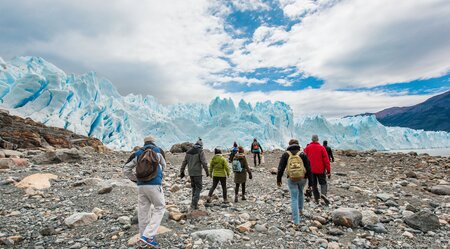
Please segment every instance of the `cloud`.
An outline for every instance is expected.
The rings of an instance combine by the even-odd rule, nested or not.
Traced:
[[[376,112],[393,106],[393,102],[397,106],[410,106],[424,101],[434,95],[390,95],[384,92],[368,92],[340,91],[317,89],[307,89],[299,91],[273,91],[269,93],[260,92],[240,93],[224,96],[231,97],[237,103],[241,98],[252,103],[260,101],[282,101],[290,105],[293,109],[296,116],[303,115],[308,115],[320,113],[328,117],[342,117],[348,115],[354,115],[369,112]]]
[[[76,1],[38,0],[28,1],[2,0],[0,5],[3,10],[0,20],[0,55],[5,59],[20,55],[30,55],[41,56],[68,72],[82,73],[92,70],[112,81],[122,94],[135,93],[153,95],[165,104],[180,102],[208,102],[217,95],[256,100],[283,100],[292,105],[297,113],[321,113],[331,116],[339,116],[369,111],[376,111],[392,105],[405,105],[417,103],[429,96],[392,96],[377,90],[370,92],[344,92],[334,90],[340,88],[369,87],[440,76],[450,71],[450,2],[443,0],[394,1],[384,0],[375,1],[353,0],[279,0],[279,10],[291,24],[264,21],[250,36],[235,36],[246,29],[228,24],[226,17],[233,12],[263,12],[271,18],[270,14],[275,4],[260,0],[242,1],[216,1],[200,0],[193,4],[188,1],[169,2],[165,1],[114,0],[106,2],[82,0]],[[311,76],[325,80],[325,85],[320,89],[310,89],[302,91],[283,91],[236,93],[227,93],[218,86],[225,87],[230,82],[253,85],[263,88],[266,83],[273,82],[286,86]],[[287,68],[289,76],[286,80],[279,74],[256,78],[258,70],[277,71]]]
[[[224,44],[233,43],[228,35],[223,29],[223,20],[211,14],[214,3],[210,1],[198,1],[194,4],[184,1],[179,1],[175,4],[159,1],[114,1],[102,2],[84,0],[79,2],[40,0],[23,2],[19,4],[15,1],[2,1],[2,9],[8,9],[0,18],[0,54],[5,58],[21,55],[31,55],[42,56],[68,72],[79,72],[83,70],[93,70],[110,79],[119,89],[122,94],[133,93],[152,94],[165,103],[184,101],[193,101],[212,97],[223,92],[211,88],[200,79],[230,66],[220,58],[225,54],[221,50]]]
[[[253,40],[242,49],[234,52],[231,58],[239,70],[251,71],[261,67],[276,67],[297,66],[304,74],[324,79],[326,83],[324,87],[332,89],[347,87],[367,87],[441,76],[450,71],[450,16],[450,2],[445,0],[421,1],[398,0],[394,2],[387,0],[374,1],[354,0],[348,0],[335,3],[329,0],[325,8],[310,8],[306,5],[302,5],[306,10],[295,9],[294,13],[309,13],[288,31],[281,27],[261,27],[254,33]],[[296,16],[286,8],[297,2],[292,1],[283,8],[288,17]]]

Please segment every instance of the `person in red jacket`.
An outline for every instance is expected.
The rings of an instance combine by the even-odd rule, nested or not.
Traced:
[[[327,196],[327,187],[326,174],[330,178],[331,171],[329,158],[326,149],[318,142],[319,140],[318,135],[312,135],[312,141],[304,150],[305,153],[310,161],[311,168],[312,174],[312,182],[310,185],[312,186],[315,202],[319,204],[319,200],[321,197],[328,206],[329,202]],[[320,194],[318,188],[317,183],[319,183],[321,188]]]

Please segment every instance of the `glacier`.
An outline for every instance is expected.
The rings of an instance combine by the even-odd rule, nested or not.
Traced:
[[[318,134],[321,140],[327,140],[333,148],[362,150],[373,149],[381,150],[402,149],[450,148],[450,132],[435,132],[395,127],[386,127],[379,123],[374,116],[361,116],[336,119],[327,119],[320,115],[314,115],[294,118],[293,110],[285,103],[268,101],[251,104],[243,100],[236,104],[229,98],[214,98],[209,105],[197,103],[181,103],[169,105],[161,105],[155,97],[130,94],[122,97],[110,81],[91,72],[82,75],[68,74],[54,65],[39,57],[21,56],[6,62],[0,58],[0,108],[9,110],[12,114],[31,118],[50,126],[65,128],[79,134],[96,137],[112,149],[129,150],[135,146],[141,145],[144,136],[151,134],[155,136],[158,144],[168,150],[172,144],[188,141],[195,142],[198,137],[202,138],[206,148],[222,147],[229,148],[234,140],[248,149],[253,138],[257,138],[265,149],[285,148],[290,138],[298,138],[303,146],[308,143],[312,134]]]

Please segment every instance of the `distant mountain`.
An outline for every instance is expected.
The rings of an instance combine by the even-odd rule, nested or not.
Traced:
[[[376,118],[384,125],[389,126],[395,126],[406,127],[414,129],[422,129],[430,131],[450,131],[450,90],[444,93],[433,97],[419,104],[408,107],[394,107],[383,110],[379,112],[375,113]]]

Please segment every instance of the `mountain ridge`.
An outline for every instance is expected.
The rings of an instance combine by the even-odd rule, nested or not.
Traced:
[[[450,123],[449,119],[450,115],[450,90],[448,91],[430,98],[423,102],[412,106],[404,107],[391,107],[375,113],[375,115],[382,124],[388,126],[395,126],[406,127],[414,129],[422,129],[430,131],[450,131]]]

